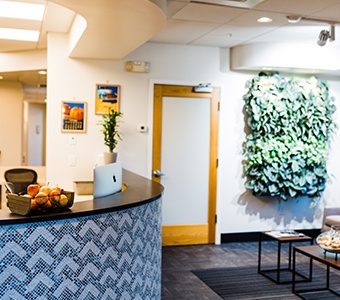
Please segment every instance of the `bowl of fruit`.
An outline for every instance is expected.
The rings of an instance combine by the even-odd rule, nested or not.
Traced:
[[[320,234],[316,239],[317,244],[323,249],[326,251],[334,253],[340,253],[340,226],[337,225],[333,225],[329,231]]]
[[[41,186],[37,184],[32,184],[27,187],[27,194],[21,195],[10,193],[7,194],[7,205],[11,212],[15,214],[23,215],[27,215],[40,213],[44,213],[52,211],[55,212],[62,211],[69,208],[73,205],[74,199],[74,192],[66,191],[58,186],[49,187],[48,185]]]

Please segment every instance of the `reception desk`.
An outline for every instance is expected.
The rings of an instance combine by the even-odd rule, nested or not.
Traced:
[[[7,208],[3,208],[0,213],[0,299],[138,299],[161,299],[161,198],[164,188],[159,184],[130,172],[123,170],[123,180],[127,187],[124,192],[97,199],[91,199],[75,203],[71,208],[60,213],[49,213],[25,217],[11,214]]]

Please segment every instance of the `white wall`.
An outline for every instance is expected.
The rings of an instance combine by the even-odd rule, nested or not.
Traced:
[[[22,157],[21,155],[22,151],[22,141],[23,137],[22,133],[23,123],[23,96],[24,98],[23,89],[21,83],[3,81],[5,82],[0,82],[0,152],[0,165],[4,166],[15,165],[21,165]]]
[[[317,208],[309,209],[309,202],[304,199],[279,204],[276,200],[255,198],[244,189],[245,180],[242,176],[242,144],[245,138],[242,94],[245,92],[244,85],[254,74],[231,73],[228,69],[228,50],[209,47],[201,47],[159,44],[146,44],[132,53],[122,61],[76,60],[67,58],[67,36],[60,34],[49,34],[48,66],[48,99],[47,110],[48,114],[47,135],[47,180],[52,184],[57,184],[67,189],[73,189],[73,180],[90,180],[92,176],[92,168],[97,163],[99,154],[105,151],[98,123],[101,117],[95,114],[94,102],[95,96],[95,84],[101,83],[121,84],[121,110],[124,114],[124,120],[121,126],[124,140],[118,146],[119,158],[125,168],[149,178],[151,168],[152,90],[152,83],[197,84],[201,82],[208,82],[221,87],[221,103],[219,137],[218,208],[217,242],[221,233],[260,231],[278,228],[302,229],[320,228],[324,202],[335,204],[339,202],[338,180],[340,171],[335,167],[339,165],[339,133],[336,135],[331,154],[329,168],[336,176],[333,183],[329,184],[322,203]],[[69,134],[61,133],[60,126],[60,109],[62,100],[86,101],[88,105],[88,124],[86,133],[77,135],[77,145],[69,145]],[[125,60],[145,60],[151,62],[151,72],[147,74],[128,73],[123,70]],[[340,82],[330,81],[332,94],[340,99]],[[76,155],[76,167],[68,167],[69,155]],[[137,127],[141,124],[147,125],[150,129],[148,133],[139,133]],[[340,120],[339,111],[336,118]]]
[[[124,61],[115,61],[74,60],[67,58],[66,36],[61,34],[51,34],[49,40],[47,109],[48,113],[47,162],[48,167],[47,176],[53,181],[57,180],[67,185],[74,180],[88,180],[92,173],[89,165],[93,166],[97,163],[99,154],[107,149],[104,145],[100,128],[97,124],[101,117],[95,114],[94,100],[96,83],[120,84],[121,88],[121,102],[120,109],[125,114],[121,126],[124,141],[118,144],[119,159],[123,161],[124,167],[141,175],[148,176],[150,132],[146,134],[138,132],[138,125],[145,124],[151,127],[150,113],[152,114],[150,103],[151,96],[149,88],[150,81],[163,82],[170,82],[196,84],[209,81],[218,86],[223,83],[224,74],[213,71],[219,69],[219,48],[203,48],[149,44],[142,47],[137,51],[131,54],[126,60],[137,59],[143,59],[151,62],[151,71],[148,75],[124,72]],[[86,101],[88,105],[88,129],[86,134],[77,134],[77,146],[68,145],[68,134],[60,133],[60,109],[62,100]],[[77,168],[67,167],[69,154],[75,154],[77,158]],[[58,167],[64,167],[63,176],[54,171]],[[197,53],[193,56],[191,52]]]
[[[21,82],[6,82],[4,78],[0,83],[0,150],[3,154],[0,154],[0,165],[7,166],[22,166],[23,124],[24,120],[23,109],[24,106],[23,101],[25,96],[29,97],[25,100],[36,100],[35,96],[41,92],[33,88],[24,89]],[[34,51],[21,51],[0,53],[0,72],[7,72],[27,70],[35,70],[46,69],[47,65],[46,61],[47,57],[46,50],[38,50]]]

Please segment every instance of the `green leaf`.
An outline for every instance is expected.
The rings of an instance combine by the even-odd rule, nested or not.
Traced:
[[[299,165],[297,161],[293,161],[292,164],[292,170],[294,173],[298,171],[299,169]]]
[[[288,189],[289,193],[290,198],[291,197],[295,197],[297,193],[296,190],[295,190],[291,188]]]
[[[278,187],[274,184],[270,184],[268,188],[271,195],[276,194],[278,191]]]
[[[301,187],[305,186],[306,182],[306,178],[303,174],[299,179],[299,186]]]

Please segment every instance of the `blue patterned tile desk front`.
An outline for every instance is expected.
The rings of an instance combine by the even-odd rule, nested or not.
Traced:
[[[123,210],[81,217],[33,223],[10,225],[1,225],[0,230],[0,299],[53,299],[57,300],[82,299],[120,299],[124,300],[135,299],[145,300],[150,299],[161,299],[161,198],[154,201]]]

